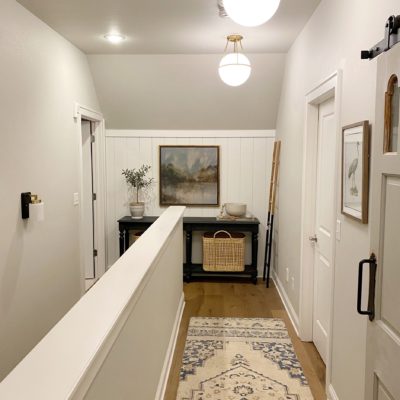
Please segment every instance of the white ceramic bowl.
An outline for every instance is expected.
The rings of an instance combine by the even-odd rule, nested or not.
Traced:
[[[244,217],[246,214],[247,207],[246,204],[240,203],[226,203],[225,208],[226,212],[231,216],[240,217]]]

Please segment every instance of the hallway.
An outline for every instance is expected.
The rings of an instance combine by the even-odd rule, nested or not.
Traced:
[[[191,1],[1,0],[0,15],[1,97],[0,181],[4,197],[0,217],[3,226],[0,245],[0,400],[187,400],[244,400],[248,394],[238,389],[249,382],[238,381],[210,395],[209,382],[216,391],[241,355],[254,374],[251,400],[278,399],[311,400],[308,384],[316,400],[400,400],[400,0],[225,0]],[[255,285],[239,279],[249,277],[255,282],[264,275],[265,263],[274,282],[268,290],[261,280]],[[238,278],[229,282],[212,280],[217,276]],[[209,276],[210,282],[183,283]],[[301,377],[293,378],[293,370],[300,371]]]
[[[179,381],[179,372],[190,318],[195,316],[210,317],[236,317],[247,318],[251,317],[274,318],[280,318],[284,320],[298,357],[301,363],[315,400],[325,400],[325,367],[313,344],[301,342],[298,338],[294,330],[273,282],[268,290],[261,282],[256,285],[245,283],[196,282],[184,285],[185,299],[186,303],[181,323],[166,392],[164,400],[175,400]]]

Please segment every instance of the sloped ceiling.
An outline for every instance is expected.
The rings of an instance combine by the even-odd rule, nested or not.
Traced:
[[[246,84],[235,88],[225,85],[218,76],[218,66],[221,55],[92,55],[88,57],[101,107],[106,119],[106,128],[121,129],[275,129],[285,62],[285,54],[249,54],[253,67],[252,74]]]

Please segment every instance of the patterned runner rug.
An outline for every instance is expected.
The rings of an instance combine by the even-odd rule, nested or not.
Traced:
[[[313,398],[283,321],[279,319],[227,318],[197,318],[191,318],[183,357],[177,400],[262,400],[266,399],[283,400],[312,400]]]

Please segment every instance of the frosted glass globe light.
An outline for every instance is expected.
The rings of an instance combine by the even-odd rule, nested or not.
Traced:
[[[280,0],[223,0],[224,7],[229,17],[235,22],[243,26],[252,27],[261,25],[269,20],[276,12],[280,4]]]
[[[249,79],[251,72],[251,65],[249,59],[244,55],[240,53],[229,53],[223,57],[220,63],[219,68],[219,75],[223,82],[230,86],[239,86],[245,83]]]

